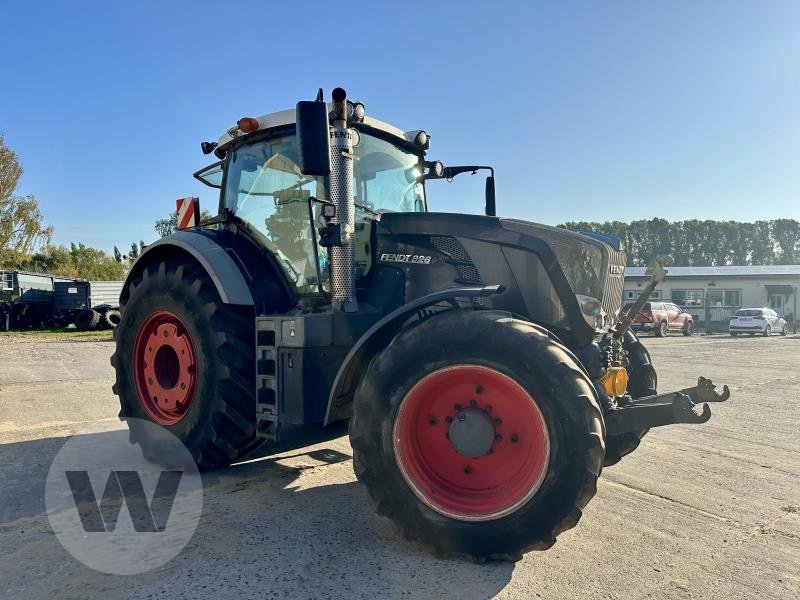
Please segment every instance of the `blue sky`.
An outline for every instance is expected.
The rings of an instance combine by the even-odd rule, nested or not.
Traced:
[[[568,220],[717,218],[721,219],[800,218],[800,3],[791,0],[764,2],[457,2],[316,3],[220,2],[6,2],[2,7],[0,129],[26,169],[18,193],[36,195],[58,243],[83,242],[106,249],[155,239],[152,222],[174,209],[174,198],[199,194],[202,206],[216,210],[217,195],[192,179],[191,174],[209,161],[199,151],[199,141],[214,139],[240,117],[281,110],[338,85],[366,104],[368,113],[405,129],[424,128],[433,135],[430,157],[449,164],[488,163],[497,167],[498,213],[551,224]],[[451,183],[431,182],[428,201],[434,210],[482,212],[483,179],[462,176]]]

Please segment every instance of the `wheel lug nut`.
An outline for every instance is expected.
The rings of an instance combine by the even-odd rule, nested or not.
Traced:
[[[477,405],[477,401],[474,399],[470,399],[470,406],[473,407]]]
[[[438,421],[436,417],[434,416],[430,416],[428,421],[430,425],[436,425]]]
[[[475,393],[477,394],[481,394],[483,391],[483,386],[479,385],[478,384],[475,388]]]
[[[501,442],[502,440],[502,435],[498,434],[495,437],[495,441],[497,442]]]
[[[465,415],[462,413],[458,415],[458,420],[463,422],[464,420],[465,422]]]
[[[467,465],[465,465],[463,470],[465,474],[469,474],[472,470],[471,466]]]
[[[149,378],[148,382],[151,386],[153,383],[153,379],[151,378]]]
[[[181,390],[185,390],[186,387],[184,383],[181,383]]]
[[[491,412],[492,408],[492,406],[491,405],[487,405],[484,407],[484,411],[487,413]]]
[[[445,417],[445,421],[448,425],[449,424],[452,422],[452,417],[448,416]]]
[[[495,424],[495,425],[499,426],[502,425],[502,420],[500,418],[496,418],[494,422]]]
[[[459,403],[458,403],[454,405],[454,409],[457,411],[461,411],[462,409],[462,405]]]
[[[489,448],[487,452],[487,454],[493,454],[493,448]]]
[[[510,437],[510,441],[513,443],[517,443],[519,439],[518,435],[516,434],[512,434]]]

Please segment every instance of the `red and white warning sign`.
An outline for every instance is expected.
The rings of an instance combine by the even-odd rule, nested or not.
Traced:
[[[198,226],[200,217],[199,198],[195,197],[187,197],[176,200],[177,218],[177,225],[178,229],[184,229]]]

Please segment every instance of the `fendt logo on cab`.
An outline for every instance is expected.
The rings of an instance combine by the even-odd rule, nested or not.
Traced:
[[[428,265],[431,264],[432,257],[428,255],[398,254],[386,253],[382,253],[380,259],[381,261],[388,262],[406,263],[415,264],[424,264]]]
[[[609,266],[609,271],[610,275],[622,275],[624,271],[624,269],[622,266],[613,264]]]

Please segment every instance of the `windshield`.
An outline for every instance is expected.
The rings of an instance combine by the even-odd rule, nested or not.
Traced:
[[[359,145],[354,149],[358,159],[355,163],[354,170],[356,185],[356,204],[378,212],[421,212],[425,210],[424,186],[421,181],[422,169],[419,156],[401,149],[382,139],[361,133]]]
[[[743,309],[736,311],[735,316],[747,316],[751,317],[756,316],[763,316],[763,311],[759,309]]]
[[[309,221],[309,196],[327,200],[326,178],[301,175],[298,163],[296,139],[293,133],[240,146],[233,151],[228,164],[222,200],[224,206],[262,235],[300,292],[315,292],[320,284],[327,289],[329,280],[327,251],[318,247],[315,258],[315,236]],[[361,134],[359,143],[355,150],[355,197],[357,222],[372,219],[375,213],[425,211],[424,185],[419,179],[421,157],[401,149],[386,141],[367,134]],[[316,224],[320,227],[319,205],[314,205],[313,211]],[[317,282],[317,259],[322,280]],[[357,228],[356,237],[362,232],[369,232],[364,228]]]

